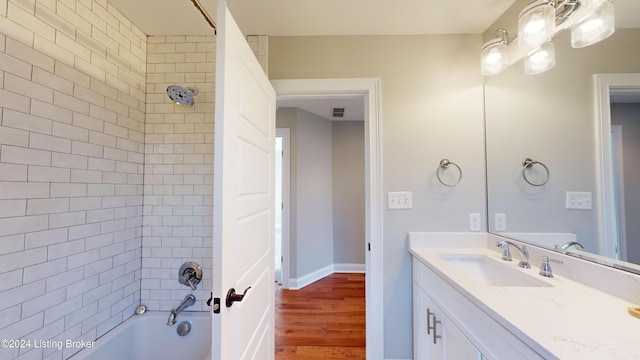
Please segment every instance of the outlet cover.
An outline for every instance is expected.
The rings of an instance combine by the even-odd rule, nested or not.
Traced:
[[[479,213],[470,213],[469,216],[469,230],[472,231],[481,231],[481,218]]]
[[[412,192],[388,192],[388,209],[412,209]]]
[[[506,231],[506,214],[502,213],[495,213],[494,216],[494,228],[496,232],[502,232]]]

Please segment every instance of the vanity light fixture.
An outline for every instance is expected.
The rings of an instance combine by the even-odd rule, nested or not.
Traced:
[[[553,37],[555,30],[556,9],[553,1],[542,0],[538,0],[529,5],[520,12],[518,23],[518,44],[521,49],[527,52],[535,49],[547,42]]]
[[[548,41],[538,48],[530,53],[524,60],[524,70],[526,75],[532,75],[544,72],[550,69],[555,66],[555,50],[554,45],[552,41]]]
[[[506,30],[501,28],[495,31],[495,37],[484,44],[481,50],[481,74],[485,76],[489,76],[498,74],[508,67],[509,63],[508,58],[508,49],[507,45],[508,41],[508,34]]]
[[[571,29],[571,43],[573,48],[580,48],[595,44],[605,39],[615,32],[615,20],[613,3],[608,0],[590,0],[586,2],[588,7],[593,9],[593,12],[581,21]]]
[[[504,70],[509,64],[506,54],[510,54],[511,64],[524,57],[525,74],[536,74],[551,69],[555,64],[555,53],[552,41],[553,36],[559,31],[566,29],[571,29],[572,47],[577,48],[588,46],[603,40],[610,36],[615,30],[615,19],[613,5],[613,0],[535,0],[520,12],[518,22],[518,37],[517,41],[519,50],[511,51],[514,44],[508,44],[506,30],[500,29],[496,32],[496,37],[484,44],[481,51],[481,75],[495,75]]]

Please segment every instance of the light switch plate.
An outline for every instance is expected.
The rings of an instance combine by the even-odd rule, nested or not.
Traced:
[[[592,210],[592,192],[574,192],[566,191],[566,209]]]
[[[412,209],[412,192],[388,192],[388,209]]]

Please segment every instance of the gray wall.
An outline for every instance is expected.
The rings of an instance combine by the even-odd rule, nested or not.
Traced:
[[[333,125],[333,208],[334,264],[365,264],[365,169],[364,121],[335,121]]]
[[[636,103],[629,104],[611,104],[611,123],[623,126],[622,127],[624,182],[626,229],[628,262],[640,263],[640,223],[636,220],[640,214],[640,108],[640,104]]]
[[[383,226],[382,245],[384,274],[384,358],[407,359],[412,357],[411,264],[407,235],[408,231],[468,231],[469,213],[480,213],[485,218],[485,189],[482,81],[479,70],[478,53],[481,43],[481,35],[439,35],[435,36],[355,36],[269,37],[269,78],[275,79],[351,78],[360,77],[381,78],[381,114],[383,191],[411,191],[413,195],[413,210],[383,210]],[[462,181],[456,188],[444,188],[435,180],[435,173],[441,158],[447,158],[460,165],[465,174]]]
[[[290,177],[291,190],[290,194],[291,212],[290,248],[291,252],[290,274],[291,278],[298,278],[314,272],[333,264],[333,249],[332,180],[331,143],[332,136],[331,123],[325,119],[297,109],[278,109],[277,114],[277,128],[291,128],[291,155]]]
[[[334,122],[299,109],[283,108],[277,110],[277,128],[290,128],[291,155],[291,227],[290,231],[291,255],[291,278],[298,278],[311,274],[333,264],[365,265],[364,246],[365,242],[364,205],[364,129],[362,121]]]

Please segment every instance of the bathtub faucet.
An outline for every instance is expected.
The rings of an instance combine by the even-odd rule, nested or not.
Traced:
[[[175,324],[177,315],[188,307],[194,305],[194,304],[196,300],[195,296],[192,294],[188,294],[184,299],[182,303],[176,308],[171,310],[171,311],[167,324],[169,326],[171,326]]]

